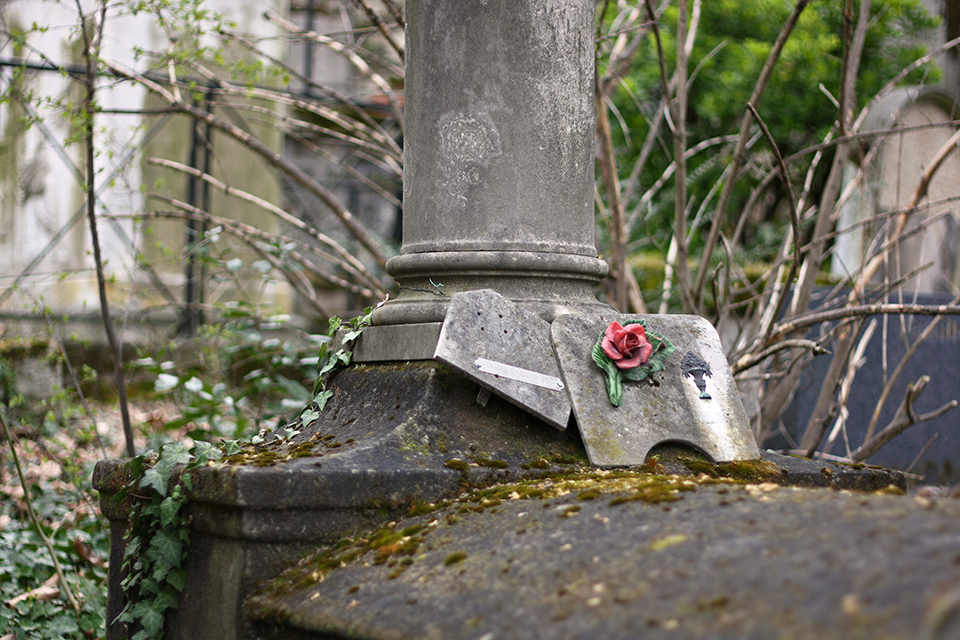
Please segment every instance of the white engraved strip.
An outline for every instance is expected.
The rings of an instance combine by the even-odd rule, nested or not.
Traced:
[[[513,380],[556,391],[564,390],[564,384],[559,378],[497,362],[481,358],[477,358],[474,363],[481,372]]]

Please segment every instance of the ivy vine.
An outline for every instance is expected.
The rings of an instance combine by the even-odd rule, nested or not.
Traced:
[[[161,640],[166,612],[177,607],[186,582],[185,562],[190,535],[184,509],[193,488],[192,472],[200,467],[219,463],[223,458],[240,454],[246,445],[256,446],[266,441],[262,431],[247,443],[234,440],[225,440],[220,445],[198,440],[189,450],[180,442],[167,442],[156,451],[131,458],[126,464],[133,480],[116,495],[117,500],[130,499],[132,523],[121,567],[126,575],[121,584],[125,600],[124,608],[111,624],[128,623],[135,632],[129,640]],[[371,324],[372,307],[364,310],[364,314],[345,322],[334,316],[329,321],[328,340],[320,347],[318,355],[318,373],[312,399],[298,415],[296,421],[274,431],[273,438],[284,442],[298,433],[298,428],[316,421],[333,393],[326,385],[334,371],[350,364],[353,345],[364,327]]]
[[[126,597],[125,607],[113,623],[122,622],[133,624],[137,630],[130,640],[150,640],[162,638],[165,612],[178,606],[179,596],[185,585],[186,573],[183,565],[190,533],[182,509],[192,488],[192,471],[220,459],[226,452],[241,450],[237,441],[226,441],[222,448],[201,440],[188,450],[181,442],[166,442],[156,454],[144,454],[131,459],[126,465],[136,479],[118,494],[118,499],[132,498],[133,521],[121,568],[127,574],[120,585]]]
[[[320,413],[334,393],[327,388],[327,382],[335,371],[350,364],[352,357],[352,348],[355,341],[360,335],[363,328],[372,324],[372,313],[376,307],[365,308],[363,315],[351,319],[345,325],[339,317],[335,316],[329,319],[328,341],[321,345],[318,355],[318,375],[314,385],[312,400],[299,415],[300,426],[307,426],[319,418]],[[331,349],[331,345],[339,345],[336,350]]]

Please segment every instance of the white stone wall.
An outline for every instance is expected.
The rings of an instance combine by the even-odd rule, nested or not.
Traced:
[[[0,104],[0,143],[6,168],[5,179],[0,180],[0,297],[38,257],[44,256],[19,283],[30,295],[15,294],[0,298],[0,311],[18,313],[32,308],[32,297],[43,296],[45,304],[62,311],[77,311],[96,306],[96,291],[87,220],[83,215],[83,148],[78,143],[62,148],[72,131],[58,98],[80,99],[81,85],[58,73],[28,70],[26,88],[33,92],[33,116],[39,121],[23,132],[17,125],[18,108]],[[144,209],[139,150],[147,131],[138,115],[102,114],[96,115],[98,212],[101,216],[133,214]],[[22,49],[9,40],[0,43],[0,58],[19,56],[40,63],[45,55],[53,63],[80,63],[79,48],[70,43],[76,39],[78,20],[74,3],[33,0],[11,0],[0,5],[4,28],[27,28],[35,23],[47,30],[30,33]],[[146,71],[149,57],[135,58],[135,46],[145,50],[164,50],[167,36],[150,14],[122,15],[111,5],[104,31],[102,57],[131,69]],[[106,270],[118,280],[113,290],[123,303],[127,283],[136,278],[135,252],[139,249],[140,238],[132,220],[101,220],[98,227]],[[282,15],[289,14],[288,0],[207,0],[203,5],[236,23],[236,30],[261,37],[278,35],[277,28],[261,17],[268,8]],[[145,102],[145,90],[132,83],[100,78],[97,99],[105,110],[141,108]],[[272,56],[286,58],[286,46],[282,39],[259,40]],[[0,70],[0,85],[8,87],[14,70],[8,67]],[[94,7],[94,0],[81,0],[86,11]]]

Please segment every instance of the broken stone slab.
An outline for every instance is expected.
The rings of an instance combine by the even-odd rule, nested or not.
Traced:
[[[698,483],[691,479],[598,471],[576,478],[503,485],[475,492],[421,517],[402,520],[379,533],[397,540],[388,550],[371,543],[376,532],[347,541],[338,549],[321,549],[299,569],[266,586],[248,607],[264,640],[282,638],[447,639],[514,638],[528,640],[565,640],[570,638],[730,640],[788,638],[913,640],[956,638],[960,598],[957,539],[960,534],[960,500],[924,500],[900,495],[786,487],[770,484]],[[344,553],[342,565],[333,560]]]
[[[455,294],[449,305],[434,355],[435,359],[461,372],[468,378],[561,430],[567,429],[571,407],[550,340],[550,324],[494,291],[487,289]]]
[[[668,315],[625,316],[613,313],[598,315],[565,315],[556,319],[551,326],[552,340],[582,438],[591,463],[603,467],[640,465],[652,448],[666,442],[677,442],[696,448],[716,462],[759,458],[759,451],[747,421],[741,399],[715,329],[708,321],[698,316]],[[599,337],[613,321],[623,324],[642,321],[648,330],[667,338],[677,349],[663,361],[664,368],[639,382],[623,380],[621,406],[612,405],[606,386],[606,375],[594,360],[593,351]]]

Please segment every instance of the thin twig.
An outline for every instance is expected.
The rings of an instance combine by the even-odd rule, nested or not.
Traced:
[[[787,169],[775,140],[753,104],[748,102],[747,108],[756,120],[767,142],[775,156],[787,195],[790,208],[790,216],[793,244],[793,257],[786,283],[794,282],[800,263],[800,233],[799,218],[792,185]],[[776,298],[776,303],[771,306],[774,310],[773,317],[779,316],[787,297],[788,287],[782,286]],[[764,336],[761,343],[765,344],[769,342],[768,336]],[[773,328],[770,324],[768,331]]]
[[[892,391],[894,385],[919,347],[939,324],[945,316],[940,315],[934,318],[920,334],[900,360],[896,368],[887,380],[876,404],[864,438],[865,442],[870,440],[873,435],[880,416],[881,411]],[[953,304],[960,302],[960,298],[954,298]]]
[[[175,102],[169,93],[148,79],[132,71],[127,70],[115,64],[110,65],[114,71],[138,82],[159,95],[171,101],[171,105],[197,120],[206,122],[244,145],[316,196],[332,211],[350,232],[374,258],[380,266],[385,268],[387,257],[381,245],[372,232],[347,209],[333,193],[321,185],[305,171],[257,138],[235,125],[225,121],[211,113],[185,102]]]
[[[10,448],[23,492],[25,504],[27,508],[28,515],[33,525],[50,555],[55,571],[64,594],[78,617],[81,613],[81,606],[69,585],[58,559],[53,544],[45,533],[33,507],[30,495],[30,487],[24,476],[15,445],[14,436],[5,419],[2,412],[0,412],[0,424]]]
[[[251,203],[274,215],[287,224],[309,235],[315,240],[324,244],[329,247],[339,256],[339,260],[343,266],[365,281],[382,295],[386,292],[386,287],[374,279],[368,272],[365,266],[338,243],[330,237],[271,203],[249,193],[232,187],[197,169],[172,161],[159,158],[148,158],[147,164],[166,167],[198,178],[213,186],[225,194],[233,196]]]
[[[704,249],[700,268],[692,293],[694,300],[700,300],[708,271],[708,263],[716,246],[740,168],[744,161],[744,156],[752,119],[748,111],[744,111],[737,146],[733,154],[732,169],[719,199],[713,224]],[[748,102],[754,105],[759,105],[784,46],[797,23],[801,14],[810,0],[798,0],[772,48]]]
[[[127,456],[134,457],[136,453],[126,390],[122,346],[115,333],[110,311],[97,224],[95,181],[96,177],[94,136],[97,74],[96,69],[100,39],[105,20],[106,2],[101,2],[99,21],[94,27],[93,40],[88,33],[88,19],[83,13],[79,0],[76,1],[83,35],[86,70],[84,81],[86,92],[82,105],[85,128],[84,143],[86,177],[84,187],[93,256],[97,278],[100,310],[106,336],[113,355],[115,370],[115,383],[117,388]]]
[[[354,2],[360,6],[378,29],[403,62],[404,59],[404,48],[398,43],[381,17],[366,0],[354,0]]]
[[[944,315],[960,315],[960,305],[884,304],[877,304],[847,306],[820,312],[808,313],[777,325],[771,335],[771,340],[776,340],[790,334],[823,323],[843,319],[873,315],[892,314],[921,315],[929,316]]]
[[[756,354],[748,354],[736,361],[731,367],[733,374],[736,375],[753,367],[760,363],[768,357],[783,350],[797,348],[806,349],[816,355],[820,355],[830,353],[819,343],[814,341],[801,339],[794,339],[792,340],[784,340],[776,343]]]
[[[911,426],[935,419],[956,407],[959,404],[957,400],[953,400],[930,412],[918,415],[914,412],[913,403],[923,391],[930,380],[929,376],[922,376],[916,383],[908,385],[903,402],[889,425],[851,454],[851,459],[855,461],[865,460],[893,438],[901,433]]]

